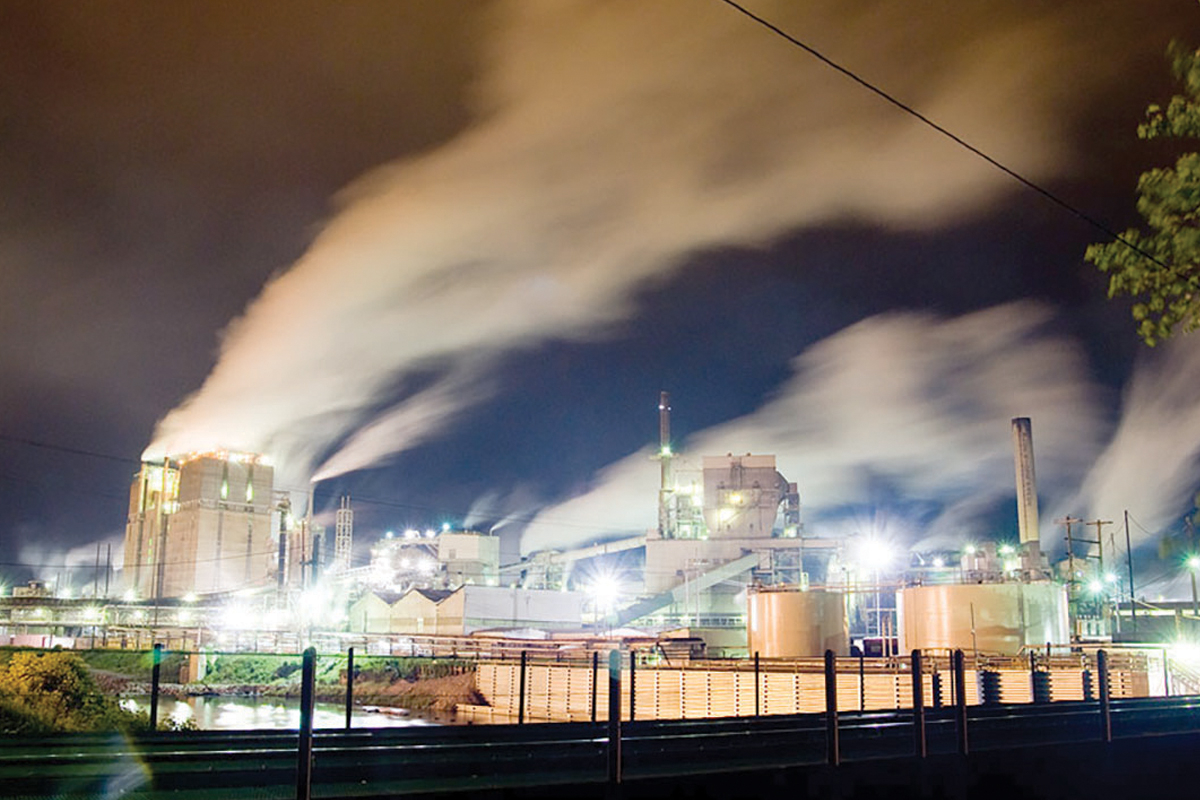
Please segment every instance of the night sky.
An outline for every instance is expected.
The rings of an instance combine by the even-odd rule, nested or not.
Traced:
[[[581,543],[654,525],[658,391],[672,392],[675,448],[687,454],[776,453],[782,473],[798,484],[812,536],[873,532],[909,545],[953,547],[970,537],[1011,537],[1016,526],[1009,418],[1032,417],[1045,538],[1057,541],[1062,514],[1118,520],[1129,509],[1150,594],[1171,590],[1151,542],[1178,528],[1200,484],[1200,338],[1148,350],[1136,338],[1126,302],[1106,299],[1106,281],[1081,256],[1103,234],[717,0],[586,2],[205,2],[0,0],[0,524],[7,581],[93,558],[97,541],[120,542],[130,480],[141,457],[219,447],[267,452],[278,465],[278,484],[299,493],[318,474],[317,509],[330,513],[340,492],[354,496],[360,552],[386,528],[498,524],[508,552]],[[1136,223],[1134,187],[1142,169],[1171,162],[1179,147],[1136,140],[1144,105],[1174,92],[1164,55],[1171,38],[1200,44],[1200,6],[1191,0],[974,0],[750,2],[747,7],[1115,230]]]

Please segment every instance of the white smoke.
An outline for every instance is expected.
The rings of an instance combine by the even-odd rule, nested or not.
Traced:
[[[1143,355],[1122,398],[1120,421],[1106,449],[1094,465],[1073,504],[1076,514],[1083,510],[1089,519],[1121,520],[1122,513],[1128,510],[1138,523],[1130,528],[1135,543],[1178,522],[1181,515],[1191,510],[1191,496],[1200,484],[1196,471],[1200,460],[1200,339],[1188,335]]]
[[[677,268],[688,253],[713,245],[763,243],[792,229],[838,218],[866,219],[885,226],[928,227],[973,213],[1013,185],[1006,177],[722,5],[681,0],[531,3],[501,2],[477,92],[476,125],[427,155],[379,169],[344,194],[345,206],[292,268],[275,278],[224,335],[217,364],[198,391],[162,420],[145,457],[222,447],[272,454],[283,482],[294,482],[332,445],[363,425],[407,374],[446,371],[451,381],[403,401],[318,470],[325,477],[367,466],[426,438],[486,392],[461,390],[496,354],[556,337],[592,337],[631,313],[629,297],[644,282]],[[1101,70],[1072,54],[1079,15],[1103,13],[1104,3],[1035,13],[1016,8],[982,14],[971,4],[944,4],[937,14],[913,14],[904,4],[834,0],[792,3],[779,0],[754,7],[978,145],[1030,175],[1046,175],[1069,161],[1052,142]],[[810,479],[843,482],[839,464],[815,470]]]
[[[58,594],[63,595],[69,591],[77,595],[101,595],[106,588],[114,594],[122,589],[120,573],[123,566],[124,534],[118,531],[86,544],[65,548],[40,544],[34,536],[21,546],[18,562],[31,568],[36,579],[44,582]],[[106,587],[106,573],[110,563],[115,572],[109,573]]]
[[[1099,392],[1089,379],[1083,354],[1071,340],[1047,332],[1048,310],[1033,303],[1014,303],[952,319],[920,314],[887,314],[862,321],[817,344],[794,360],[794,376],[759,411],[692,436],[685,445],[690,454],[752,453],[775,454],[781,473],[798,484],[810,518],[863,502],[879,482],[910,502],[931,504],[942,510],[933,523],[918,527],[903,519],[874,518],[870,523],[900,530],[908,545],[956,542],[983,532],[979,512],[1015,491],[1010,418],[1027,415],[1033,418],[1039,485],[1043,497],[1060,497],[1080,484],[1101,446],[1104,431]],[[564,547],[610,532],[642,531],[656,520],[657,468],[646,452],[636,453],[602,471],[595,490],[539,514],[521,539],[523,553],[549,546]]]

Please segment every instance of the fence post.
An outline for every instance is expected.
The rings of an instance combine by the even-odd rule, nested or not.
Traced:
[[[967,712],[965,684],[965,661],[962,649],[956,649],[953,654],[953,677],[956,712],[956,726],[958,751],[960,755],[967,755],[969,751],[969,745],[967,725]]]
[[[152,666],[150,712],[150,731],[157,730],[160,677],[163,648],[161,643],[154,643],[152,651]]]
[[[760,661],[759,652],[755,650],[754,659],[754,677],[755,699],[755,711],[754,713],[757,718],[760,714]]]
[[[608,726],[607,747],[607,775],[609,783],[620,784],[622,779],[620,683],[621,679],[621,652],[618,647],[609,651],[608,662],[609,694],[607,728]]]
[[[597,699],[598,677],[598,651],[593,651],[592,655],[591,676],[591,696],[590,700],[591,720],[594,724],[597,720]]]
[[[524,724],[525,718],[525,702],[526,690],[527,668],[527,651],[522,650],[520,654],[519,681],[518,718],[518,724]]]
[[[351,730],[351,719],[353,703],[354,669],[354,646],[348,648],[346,693],[345,700],[345,730]]]
[[[927,754],[926,727],[923,686],[923,674],[922,655],[920,649],[914,649],[911,654],[912,664],[912,697],[914,720],[914,741],[915,755],[919,758],[925,758]]]
[[[631,646],[630,653],[630,675],[629,722],[635,720],[635,697],[636,675],[636,652]]]
[[[859,711],[865,711],[865,653],[860,650],[859,661]]]
[[[314,647],[309,647],[303,652],[297,769],[297,800],[310,800],[311,795],[312,750],[313,740],[313,717],[316,651]]]
[[[836,664],[836,658],[832,650],[826,649],[825,654],[825,663],[824,667],[826,711],[826,730],[827,760],[829,764],[835,766],[840,763],[840,748],[838,724],[838,716]]]
[[[1099,689],[1099,697],[1102,740],[1107,743],[1112,741],[1109,674],[1108,661],[1108,653],[1101,648],[1097,653],[1097,665]]]

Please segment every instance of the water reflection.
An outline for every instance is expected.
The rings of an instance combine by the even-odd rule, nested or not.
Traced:
[[[159,720],[171,719],[179,724],[191,721],[201,730],[299,729],[299,700],[273,697],[207,697],[190,697],[182,700],[166,697],[159,698]],[[351,726],[355,728],[413,726],[437,724],[423,718],[369,712],[356,708],[352,712]],[[314,711],[314,728],[343,728],[345,724],[345,706],[331,703],[316,703]],[[123,699],[122,705],[133,710],[149,711],[149,696]]]

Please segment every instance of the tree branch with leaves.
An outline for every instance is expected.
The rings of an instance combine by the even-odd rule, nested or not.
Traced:
[[[1139,335],[1150,347],[1178,332],[1188,333],[1200,328],[1200,153],[1181,154],[1173,167],[1151,169],[1139,177],[1137,209],[1149,227],[1148,233],[1131,228],[1114,241],[1089,245],[1084,258],[1110,276],[1109,298],[1127,294],[1135,299],[1132,311]],[[1167,138],[1200,139],[1200,52],[1174,42],[1168,51],[1173,73],[1182,84],[1185,93],[1174,96],[1165,108],[1154,103],[1147,108],[1145,121],[1136,130],[1140,139]]]

